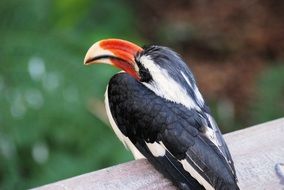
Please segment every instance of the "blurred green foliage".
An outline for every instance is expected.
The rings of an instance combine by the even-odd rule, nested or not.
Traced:
[[[83,58],[88,48],[99,39],[111,37],[123,38],[138,42],[140,38],[134,28],[135,18],[127,3],[122,0],[114,1],[108,0],[104,1],[84,0],[80,1],[70,0],[53,1],[47,0],[29,0],[25,1],[17,0],[0,0],[0,13],[1,17],[0,24],[1,45],[0,50],[0,96],[0,189],[23,189],[41,185],[65,178],[84,173],[132,159],[131,155],[127,152],[108,127],[88,111],[89,101],[93,97],[97,97],[103,100],[103,96],[107,82],[116,70],[107,66],[87,67],[83,66]]]
[[[252,122],[256,122],[260,123],[283,117],[284,113],[284,64],[281,62],[274,66],[275,67],[270,67],[264,70],[258,81],[257,90],[257,97],[256,101],[252,103],[251,108],[252,106]]]

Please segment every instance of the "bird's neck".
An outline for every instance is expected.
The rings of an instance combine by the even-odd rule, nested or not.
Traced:
[[[174,102],[178,104],[181,104],[190,109],[195,109],[200,110],[200,106],[190,95],[187,89],[186,90],[187,86],[183,86],[174,80],[167,72],[168,71],[164,71],[161,69],[159,74],[152,75],[153,80],[152,81],[148,83],[142,82],[143,84],[157,95],[168,100],[169,101]],[[192,87],[187,87],[190,88]],[[199,91],[198,92],[200,95]],[[201,95],[200,96],[202,99]]]

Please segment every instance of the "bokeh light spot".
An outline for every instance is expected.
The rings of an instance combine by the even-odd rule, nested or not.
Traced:
[[[30,75],[30,76],[33,80],[38,81],[42,79],[45,73],[45,64],[43,59],[39,57],[33,57],[29,60],[28,65],[28,71]]]
[[[34,144],[32,148],[32,156],[35,162],[39,163],[37,164],[42,164],[46,162],[48,160],[49,154],[49,149],[46,143],[42,142],[38,142]]]

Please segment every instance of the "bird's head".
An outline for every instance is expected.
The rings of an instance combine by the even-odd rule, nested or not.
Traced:
[[[142,48],[135,44],[124,40],[116,39],[105,39],[97,42],[91,46],[86,55],[84,60],[84,64],[87,65],[98,63],[103,63],[112,65],[121,69],[139,81],[158,95],[174,102],[180,103],[188,107],[199,107],[205,103],[197,88],[194,77],[190,70],[177,53],[166,47],[153,45]]]

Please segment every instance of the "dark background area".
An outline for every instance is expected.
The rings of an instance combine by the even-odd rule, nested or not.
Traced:
[[[69,0],[54,1],[46,0],[1,0],[0,5],[0,163],[0,189],[22,189],[34,187],[127,161],[132,159],[131,152],[127,152],[104,120],[103,95],[109,79],[117,70],[106,65],[99,65],[95,67],[83,67],[83,58],[88,48],[96,41],[105,38],[122,38],[141,45],[150,44],[157,44],[171,47],[183,57],[195,74],[202,93],[210,106],[217,121],[223,132],[229,132],[281,117],[284,113],[284,2],[275,0],[241,1],[188,1],[184,0],[174,1],[143,1],[111,0],[101,1],[85,0],[81,1]]]

